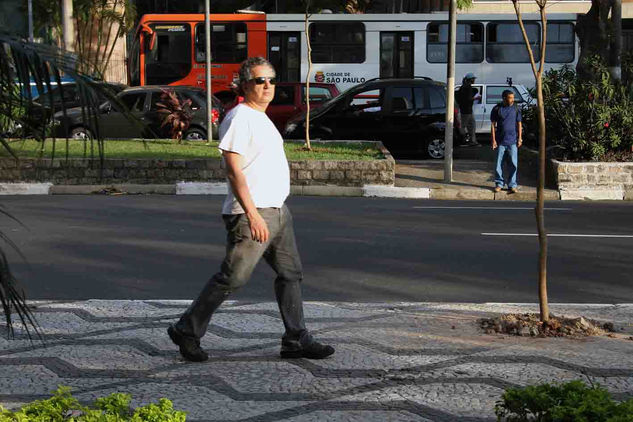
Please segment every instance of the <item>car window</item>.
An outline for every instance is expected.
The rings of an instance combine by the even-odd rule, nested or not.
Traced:
[[[515,103],[521,103],[526,102],[522,96],[519,92],[516,87],[504,86],[487,86],[487,93],[486,104],[497,104],[503,101],[502,94],[504,90],[510,90],[514,92],[515,98]]]
[[[391,112],[394,113],[406,112],[414,109],[413,87],[393,87],[391,93]]]
[[[483,85],[472,85],[472,87],[476,92],[475,96],[476,95],[480,95],[478,96],[480,97],[474,100],[474,104],[482,104],[482,99],[483,93],[482,95],[483,89]],[[457,95],[457,93],[461,87],[461,85],[457,85],[455,88],[455,92]]]
[[[446,96],[444,91],[441,87],[431,85],[427,88],[429,97],[429,105],[431,109],[446,109]]]
[[[135,112],[143,111],[146,95],[143,91],[143,93],[136,93],[126,94],[121,97],[121,102],[125,105],[128,110]]]
[[[275,90],[275,94],[273,99],[271,102],[272,105],[294,105],[294,86],[276,86]]]
[[[360,91],[348,96],[344,101],[346,103],[342,109],[350,111],[375,112],[379,112],[382,110],[384,98],[384,89],[367,89],[369,90]]]
[[[310,98],[310,102],[321,102],[329,100],[333,97],[329,89],[325,87],[314,86],[310,86],[310,92],[309,96]],[[302,88],[302,103],[305,103],[305,94],[306,88],[304,85]]]

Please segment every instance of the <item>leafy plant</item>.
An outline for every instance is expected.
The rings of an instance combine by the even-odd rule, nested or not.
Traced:
[[[131,395],[122,393],[114,393],[106,397],[96,399],[92,406],[83,406],[71,393],[69,387],[60,386],[49,399],[35,401],[14,412],[3,409],[0,405],[0,422],[128,422],[184,422],[186,418],[186,412],[175,410],[171,401],[165,398],[161,398],[156,405],[152,403],[132,410],[130,407]]]
[[[188,128],[193,117],[193,113],[191,107],[192,101],[189,99],[181,100],[174,90],[163,90],[160,98],[162,102],[156,103],[157,112],[162,118],[161,128],[165,128],[172,139],[178,140],[179,144],[182,140],[182,135]]]
[[[20,138],[29,132],[40,145],[43,156],[46,143],[51,142],[51,158],[55,158],[57,139],[48,140],[51,120],[47,118],[34,119],[34,107],[31,83],[35,84],[38,93],[43,97],[48,97],[50,104],[53,104],[52,85],[57,84],[63,99],[62,74],[71,77],[77,86],[82,105],[82,119],[85,125],[94,129],[95,137],[84,144],[84,156],[97,157],[103,163],[104,144],[99,132],[97,116],[99,104],[98,98],[105,98],[120,108],[128,118],[135,120],[113,93],[77,69],[78,60],[75,56],[53,46],[27,42],[16,36],[0,32],[0,121],[4,128],[0,132],[0,147],[7,151],[15,160],[20,159],[12,148],[8,138],[16,135],[14,129],[19,125],[21,129]],[[7,325],[7,333],[10,338],[13,334],[14,311],[22,323],[30,339],[29,326],[39,333],[36,322],[25,301],[25,294],[17,288],[16,280],[10,270],[6,256],[0,247],[0,303]],[[17,250],[7,237],[0,232],[0,238]],[[66,110],[63,106],[61,111],[65,117]],[[47,117],[46,113],[39,116]],[[2,211],[5,216],[10,215]]]
[[[538,421],[543,422],[564,422],[568,421],[583,422],[633,422],[633,399],[620,403],[614,401],[607,390],[599,386],[589,387],[581,381],[576,380],[560,385],[545,384],[520,388],[511,388],[505,391],[501,399],[496,403],[495,413],[499,421],[516,422]]]
[[[547,132],[550,143],[555,147],[556,153],[560,158],[575,161],[587,160],[594,161],[601,161],[612,155],[624,156],[633,150],[633,85],[630,79],[631,59],[625,59],[623,69],[624,73],[623,82],[613,81],[607,67],[599,57],[593,56],[589,61],[593,77],[587,80],[579,78],[576,71],[568,66],[546,72],[543,80],[544,104],[547,117]],[[528,132],[535,131],[536,124],[531,107],[524,116]]]

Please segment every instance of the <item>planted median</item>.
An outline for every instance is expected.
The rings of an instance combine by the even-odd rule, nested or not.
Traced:
[[[33,140],[17,140],[9,143],[11,149],[20,159],[15,161],[7,150],[0,151],[0,182],[47,182],[64,185],[90,185],[115,183],[154,184],[165,184],[183,181],[197,181],[202,182],[223,181],[225,176],[217,143],[187,142],[180,144],[170,140],[109,140],[102,142],[104,162],[100,162],[97,142],[58,139],[54,143],[51,139],[43,143]],[[313,142],[312,150],[308,151],[301,142],[288,142],[284,145],[289,162],[292,183],[296,185],[319,185],[362,186],[368,184],[393,184],[395,164],[391,156],[381,143],[371,142]]]

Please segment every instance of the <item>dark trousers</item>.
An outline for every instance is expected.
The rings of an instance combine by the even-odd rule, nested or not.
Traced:
[[[270,233],[269,241],[265,243],[256,242],[252,238],[248,221],[244,214],[223,216],[227,231],[226,255],[219,272],[210,279],[197,298],[180,318],[175,327],[184,335],[199,338],[205,335],[212,314],[231,293],[246,284],[259,260],[263,257],[277,274],[274,286],[276,298],[285,328],[285,333],[282,340],[283,345],[298,346],[310,343],[311,338],[305,327],[301,292],[302,268],[296,244],[291,213],[285,204],[282,208],[265,208],[257,210],[266,222]]]

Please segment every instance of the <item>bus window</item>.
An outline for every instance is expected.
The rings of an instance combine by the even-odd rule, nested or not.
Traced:
[[[359,22],[315,22],[310,25],[309,30],[312,53],[312,61],[315,63],[363,63],[365,60],[365,28],[363,23]]]
[[[150,26],[156,32],[156,41],[152,49],[145,52],[145,66],[146,78],[145,83],[150,85],[155,84],[168,84],[179,80],[188,75],[192,67],[191,54],[191,32],[189,24],[155,24]]]
[[[228,23],[213,23],[212,21],[211,26],[212,35],[211,40],[211,53],[213,62],[226,63],[239,63],[247,59],[247,28],[246,23],[242,22]],[[206,54],[205,33],[205,25],[202,23],[196,25],[196,62],[204,62]]]
[[[567,22],[563,23],[547,23],[547,35],[546,62],[551,63],[569,63],[574,61],[575,51],[575,42],[574,27],[572,23]]]
[[[484,54],[483,33],[483,24],[479,23],[457,24],[457,30],[456,63],[479,63],[483,61]],[[446,63],[448,54],[447,48],[448,36],[448,24],[430,23],[427,29],[427,61],[431,63]]]
[[[487,61],[493,63],[529,63],[529,56],[525,46],[522,33],[520,27],[517,23],[487,23],[487,44],[486,48],[487,56]],[[540,29],[539,24],[535,23],[526,22],[525,27],[534,55],[535,60],[540,60]]]

